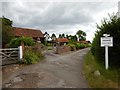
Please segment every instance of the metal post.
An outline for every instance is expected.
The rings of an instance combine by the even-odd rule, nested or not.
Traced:
[[[109,66],[108,65],[109,62],[108,61],[108,46],[105,46],[105,67],[107,71]]]

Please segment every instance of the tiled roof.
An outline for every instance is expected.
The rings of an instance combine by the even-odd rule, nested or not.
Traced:
[[[58,38],[57,37],[56,42],[67,42],[70,41],[66,38]]]
[[[44,37],[42,32],[39,30],[34,29],[22,28],[14,27],[14,32],[15,36],[22,36],[35,37]]]

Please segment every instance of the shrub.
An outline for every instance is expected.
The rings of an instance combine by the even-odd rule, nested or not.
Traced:
[[[76,49],[82,49],[86,47],[86,44],[80,43],[75,43]]]
[[[98,61],[100,61],[104,62],[105,55],[104,48],[103,49],[100,45],[100,37],[104,36],[102,35],[106,33],[107,34],[111,34],[109,35],[113,36],[113,47],[110,47],[109,50],[109,60],[110,66],[117,66],[117,68],[120,64],[119,62],[120,62],[119,56],[120,54],[120,18],[116,18],[118,17],[114,15],[109,17],[111,18],[109,19],[105,19],[103,20],[101,25],[97,25],[97,27],[98,31],[96,31],[94,41],[93,39],[91,51],[93,55],[97,58]]]
[[[79,44],[79,49],[82,49],[86,47],[86,45],[82,43]]]
[[[73,42],[67,45],[69,46],[73,49],[74,48],[78,49],[82,49],[86,47],[86,44],[75,42]]]
[[[51,48],[49,45],[48,50],[52,50],[52,46]]]
[[[22,40],[24,43],[24,45],[29,46],[33,46],[35,43],[31,37],[27,37],[21,36],[23,37],[14,38],[10,41],[9,45],[11,46],[9,47],[16,47],[20,46]]]
[[[79,43],[75,43],[76,50],[77,49],[81,49],[79,47]]]
[[[67,44],[67,46],[70,46],[72,52],[73,51],[74,51],[76,47],[75,46],[74,44]]]
[[[31,50],[27,50],[24,55],[24,58],[23,63],[28,64],[34,64],[38,62],[42,59],[43,55],[39,52],[34,52]]]
[[[91,47],[93,45],[89,44],[86,44],[86,47]]]

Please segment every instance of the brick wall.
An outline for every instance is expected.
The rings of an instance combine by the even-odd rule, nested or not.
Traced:
[[[71,48],[68,46],[57,46],[56,49],[56,53],[58,54],[67,52],[71,51]]]

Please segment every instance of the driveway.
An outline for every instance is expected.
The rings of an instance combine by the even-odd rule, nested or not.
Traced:
[[[45,51],[43,54],[45,55],[45,59],[37,64],[25,66],[22,66],[14,65],[14,67],[12,66],[7,66],[4,68],[3,69],[3,79],[4,77],[3,84],[3,88],[9,87],[12,88],[88,88],[88,85],[86,80],[83,74],[83,58],[85,54],[89,51],[89,48],[85,48],[87,49],[77,50],[79,51],[65,53],[60,55],[52,53],[55,51]],[[11,69],[11,73],[9,72]]]

